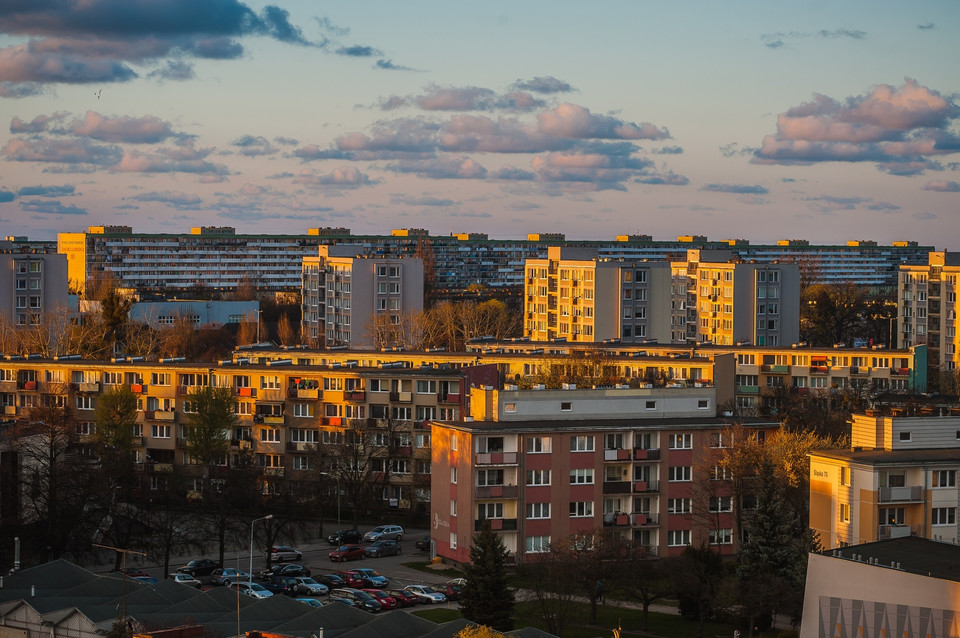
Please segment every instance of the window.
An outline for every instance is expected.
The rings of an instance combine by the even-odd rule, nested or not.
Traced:
[[[528,553],[541,553],[548,552],[550,548],[550,536],[533,536],[525,538],[525,551]]]
[[[691,498],[672,498],[668,500],[668,513],[677,514],[687,514],[691,513]]]
[[[730,480],[731,476],[731,472],[727,466],[715,465],[711,472],[711,480]]]
[[[691,531],[689,530],[669,530],[667,536],[667,542],[668,546],[686,546],[690,545]]]
[[[82,395],[76,397],[76,406],[78,410],[91,410],[95,409],[96,402],[95,397]]]
[[[692,468],[689,466],[670,466],[668,469],[668,482],[675,482],[690,481],[691,479]]]
[[[594,468],[582,468],[580,469],[570,469],[570,485],[583,484],[594,484]]]
[[[451,435],[450,442],[450,449],[454,451],[458,450],[458,441],[456,433],[455,433]]]
[[[478,437],[478,453],[498,453],[504,451],[504,437],[500,436],[495,437]]]
[[[645,402],[645,409],[648,410],[656,410],[657,405],[655,400],[649,400]]]
[[[902,442],[907,442],[911,441],[911,432],[907,431],[901,431],[899,434],[899,440]]]
[[[81,435],[91,435],[94,433],[94,429],[95,425],[91,422],[78,422],[76,426],[76,434]]]
[[[457,547],[457,533],[451,531],[450,536],[450,549],[456,549]]]
[[[551,450],[551,439],[547,437],[527,437],[525,440],[525,448],[527,453],[549,453]]]
[[[714,545],[719,545],[732,544],[732,529],[729,528],[725,529],[710,530],[709,537],[709,544]]]
[[[881,525],[900,525],[904,524],[905,518],[905,508],[901,507],[891,507],[887,508],[879,508],[878,516]],[[847,516],[849,521],[849,504],[847,507]]]
[[[457,500],[453,499],[451,499],[450,504],[450,515],[453,516],[457,516]]]
[[[305,404],[295,403],[293,406],[293,417],[314,417],[313,405],[304,403]]]
[[[526,473],[526,485],[530,486],[543,485],[550,485],[551,479],[551,470],[528,470]]]
[[[437,384],[436,380],[418,380],[416,385],[417,389],[417,393],[422,394],[437,394]]]
[[[276,428],[260,428],[260,440],[264,442],[269,442],[273,443],[280,442],[280,429]]]
[[[480,503],[478,506],[477,518],[482,520],[485,519],[502,519],[504,514],[503,503]]]
[[[550,518],[550,503],[528,503],[526,506],[526,518],[531,519],[546,519]]]
[[[847,486],[851,485],[850,468],[842,467],[840,469],[840,485]]]
[[[389,381],[384,379],[371,379],[369,382],[370,392],[389,392]]]
[[[956,521],[956,508],[952,507],[941,507],[939,508],[932,508],[932,525],[955,525]]]
[[[569,507],[569,515],[571,518],[578,517],[589,517],[593,516],[593,501],[579,501],[577,502],[570,502]]]
[[[932,487],[937,488],[952,487],[956,487],[956,470],[935,470],[932,474]]]
[[[572,402],[561,402],[560,407],[561,411],[571,411],[572,409]]]
[[[504,406],[504,411],[507,413],[515,413],[516,411],[516,403],[505,403]]]
[[[728,440],[725,440],[724,432],[714,432],[710,434],[710,448],[723,448],[727,447]]]
[[[317,430],[312,430],[295,428],[291,430],[291,442],[316,443],[319,441],[319,434]]]
[[[152,438],[164,438],[168,439],[171,438],[171,426],[169,425],[153,424],[151,427],[151,434]]]
[[[419,448],[423,448],[430,447],[431,443],[430,434],[426,433],[417,433],[414,438],[414,445]]]
[[[839,517],[841,522],[848,523],[850,522],[850,505],[845,503],[841,503],[839,509]]]
[[[477,474],[477,486],[500,486],[504,485],[504,469],[490,469],[488,470],[480,470]]]
[[[451,484],[457,484],[457,468],[455,467],[451,467],[450,470],[450,480]]]
[[[312,466],[311,459],[306,456],[301,456],[293,456],[293,470],[311,470]]]
[[[692,449],[692,434],[670,434],[668,437],[668,449]]]
[[[570,452],[590,452],[594,451],[594,436],[572,436],[570,442]]]
[[[728,496],[722,496],[720,497],[711,497],[709,504],[709,511],[714,513],[717,512],[732,512],[732,497]]]

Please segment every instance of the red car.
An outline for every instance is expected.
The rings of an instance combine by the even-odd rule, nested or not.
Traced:
[[[337,573],[344,581],[343,587],[361,589],[363,588],[363,575],[356,572],[350,571],[342,571]]]
[[[386,591],[386,593],[397,601],[399,607],[408,607],[416,605],[418,601],[417,597],[401,589],[391,589]]]
[[[365,548],[360,545],[341,545],[339,548],[329,553],[330,560],[334,562],[341,562],[349,560],[356,560],[363,559],[365,554]]]
[[[363,591],[367,592],[376,599],[380,603],[383,610],[389,610],[396,609],[399,605],[398,601],[385,591],[376,589],[364,589]]]
[[[447,582],[434,586],[435,590],[446,595],[448,600],[460,600],[463,588],[459,585],[451,582]]]

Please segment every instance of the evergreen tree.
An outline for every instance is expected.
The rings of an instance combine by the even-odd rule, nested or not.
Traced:
[[[505,569],[507,550],[500,536],[492,530],[488,521],[484,521],[482,528],[474,537],[470,552],[470,564],[465,567],[466,579],[460,602],[461,611],[464,617],[479,624],[488,626],[500,631],[510,631],[513,627],[512,613],[514,604],[514,591],[508,587]]]

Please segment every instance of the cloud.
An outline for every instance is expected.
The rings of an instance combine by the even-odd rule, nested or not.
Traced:
[[[304,171],[293,179],[293,183],[314,187],[354,188],[377,183],[366,174],[351,166],[342,166],[329,173],[318,173],[311,171]]]
[[[416,69],[401,65],[395,64],[392,60],[386,59],[378,59],[375,64],[375,68],[386,70],[391,70],[412,71]]]
[[[424,178],[435,179],[484,179],[487,173],[486,169],[469,157],[450,157],[421,160],[403,160],[386,166],[387,170],[399,173],[410,173]]]
[[[576,90],[568,83],[551,76],[539,76],[528,80],[517,80],[513,85],[516,89],[544,94],[567,93]]]
[[[164,66],[147,74],[147,77],[164,81],[168,80],[183,81],[196,78],[193,65],[181,60],[168,60]]]
[[[253,36],[264,36],[295,45],[313,45],[289,19],[289,12],[275,5],[267,5],[258,13],[238,0],[218,0],[214,2],[131,0],[85,0],[81,2],[58,2],[44,0],[35,2],[16,2],[0,11],[0,33],[19,38],[31,38],[28,42],[0,49],[0,84],[8,93],[13,85],[28,83],[59,83],[124,82],[139,76],[129,65],[158,62],[164,65],[152,74],[158,77],[183,79],[188,68],[185,63],[163,59],[178,56],[234,60],[243,54],[243,46],[237,39]]]
[[[75,135],[113,143],[154,144],[173,137],[183,137],[173,132],[171,125],[152,115],[147,115],[137,118],[124,116],[120,117],[106,117],[92,111],[87,111],[83,120],[74,120],[71,126],[71,131]]]
[[[700,188],[701,191],[726,193],[747,194],[765,194],[770,193],[768,189],[762,186],[758,185],[719,184],[709,184]]]
[[[61,163],[68,164],[88,164],[100,166],[109,166],[120,160],[122,153],[120,147],[99,145],[87,139],[49,139],[45,138],[26,140],[19,138],[11,138],[0,150],[0,154],[9,161]]]
[[[811,32],[800,32],[796,31],[786,32],[780,32],[761,35],[760,39],[764,42],[764,46],[773,49],[781,48],[791,41],[797,41],[811,38],[830,39],[844,39],[863,40],[868,37],[868,33],[858,29],[837,28],[839,29],[822,29]]]
[[[917,25],[917,28],[921,30],[931,30],[935,28],[935,23],[931,22],[927,22],[929,23],[925,23]]]
[[[19,189],[17,194],[21,197],[29,196],[50,197],[63,197],[75,195],[75,188],[73,185],[51,186],[44,186],[38,185],[36,186],[23,187]]]
[[[123,173],[130,172],[153,173],[201,173],[224,174],[228,172],[225,166],[209,162],[196,155],[190,153],[185,149],[164,149],[155,154],[149,154],[133,150],[125,152],[119,162],[109,168],[113,171]]]
[[[937,215],[933,213],[929,212],[919,212],[911,215],[912,218],[923,221],[933,219],[937,219]]]
[[[201,198],[193,194],[189,194],[181,192],[163,191],[161,192],[156,191],[134,195],[131,199],[140,202],[153,202],[167,204],[174,208],[181,210],[195,210],[201,206],[202,202]]]
[[[351,57],[373,57],[382,56],[383,54],[380,50],[369,46],[355,45],[353,46],[341,47],[336,50],[336,54]]]
[[[886,202],[875,202],[877,203],[870,204],[866,206],[867,210],[879,211],[884,212],[893,212],[897,211],[902,210],[901,206],[892,203]]]
[[[638,124],[627,122],[608,116],[591,114],[585,107],[565,102],[552,110],[541,113],[538,117],[538,127],[541,132],[555,137],[577,139],[647,139],[654,140],[671,138],[666,128],[659,128],[649,123]]]
[[[672,185],[683,186],[689,184],[689,179],[685,176],[677,174],[671,171],[664,173],[656,173],[651,175],[635,178],[633,181],[637,183],[652,185]]]
[[[923,190],[939,192],[960,192],[960,184],[956,181],[936,180],[932,180],[923,185]]]
[[[536,173],[518,168],[509,164],[505,164],[491,173],[489,177],[496,179],[511,181],[533,181],[536,177]]]
[[[486,111],[501,110],[528,111],[545,106],[545,102],[533,97],[529,92],[515,91],[504,94],[499,94],[491,89],[473,86],[459,87],[445,87],[430,85],[422,95],[401,99],[400,104],[414,104],[425,111]],[[399,103],[396,98],[391,98],[381,107],[386,109],[395,108]]]
[[[50,116],[41,114],[37,116],[28,123],[18,117],[13,117],[10,126],[10,132],[14,134],[27,133],[38,133],[46,131],[50,124],[62,121],[68,115],[64,112],[57,112]]]
[[[63,205],[60,201],[54,200],[33,200],[25,201],[21,200],[20,205],[22,211],[43,214],[68,215],[84,215],[88,214],[86,210],[73,205]]]
[[[14,82],[4,82],[0,81],[0,97],[5,98],[21,98],[39,95],[45,92],[43,85],[35,82],[24,82],[20,83]]]
[[[294,146],[298,144],[298,140],[294,138],[285,137],[281,136],[277,136],[272,140],[276,143],[285,146]]]
[[[907,78],[901,87],[878,85],[865,95],[848,98],[842,102],[823,95],[816,94],[811,101],[792,108],[778,116],[776,134],[766,136],[751,160],[755,163],[782,164],[804,164],[833,161],[857,162],[868,161],[878,162],[878,169],[898,175],[917,174],[934,167],[927,156],[956,152],[960,145],[952,131],[960,111],[950,99]]]
[[[411,206],[430,207],[449,207],[459,204],[455,201],[447,198],[439,198],[427,196],[416,197],[408,195],[398,195],[391,198],[391,204]]]
[[[811,210],[822,212],[831,212],[837,210],[855,210],[858,205],[872,201],[868,198],[854,197],[844,197],[828,196],[805,197],[800,199],[810,203],[806,206]]]
[[[4,189],[0,189],[0,203],[8,203],[14,201],[17,195],[10,191]]]
[[[595,146],[591,149],[580,149],[550,153],[535,157],[531,163],[540,180],[551,183],[558,183],[596,190],[626,190],[622,183],[633,178],[646,176],[653,163],[648,160],[633,157],[618,146]]]
[[[240,154],[251,157],[274,154],[278,152],[278,148],[272,145],[265,137],[245,135],[231,142],[232,145],[240,148]]]
[[[860,40],[865,39],[868,34],[862,30],[852,29],[841,29],[827,30],[823,29],[816,32],[820,37],[829,39],[846,38]]]
[[[683,154],[683,149],[678,146],[667,146],[659,149],[655,149],[651,151],[654,154]]]
[[[525,124],[516,119],[502,118],[495,120],[485,116],[459,115],[453,117],[441,127],[438,144],[441,149],[454,152],[472,152],[477,151],[503,153],[533,153],[554,150],[563,150],[571,148],[573,144],[572,140],[560,139],[540,131],[533,124]]]

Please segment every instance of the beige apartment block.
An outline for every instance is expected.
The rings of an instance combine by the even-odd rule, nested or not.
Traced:
[[[960,416],[942,410],[910,415],[904,409],[888,415],[855,414],[852,421],[852,444],[849,450],[822,450],[810,453],[810,527],[819,534],[821,545],[826,549],[908,536],[915,536],[954,543],[958,541],[957,505],[960,500],[956,475],[960,469]]]
[[[0,299],[4,300],[0,308],[0,315],[6,324],[19,329],[42,324],[45,313],[62,312],[65,320],[68,309],[67,259],[60,254],[14,252],[12,242],[0,241],[0,270],[4,273],[0,277]]]

